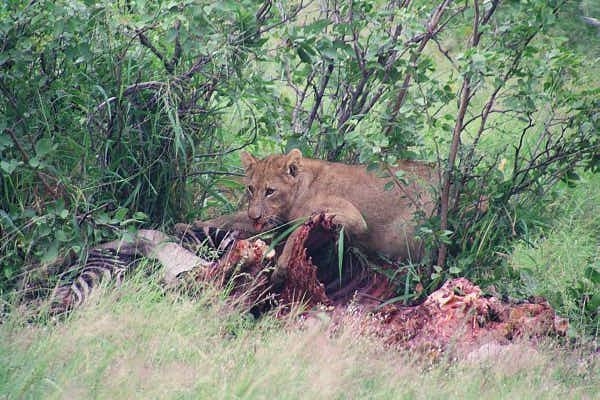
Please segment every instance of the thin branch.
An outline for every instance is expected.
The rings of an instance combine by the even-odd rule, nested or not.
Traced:
[[[481,23],[483,25],[487,24],[495,12],[498,5],[499,5],[500,1],[501,0],[491,0],[491,5],[487,12],[485,13]]]
[[[320,87],[316,94],[315,102],[311,111],[311,113],[305,127],[305,132],[308,133],[313,123],[319,107],[321,104],[323,96],[332,73],[334,68],[334,66],[331,62],[327,67],[326,73],[322,78]]]
[[[219,157],[235,152],[244,148],[254,143],[258,135],[258,126],[255,118],[253,115],[254,124],[254,128],[252,137],[248,141],[237,147],[222,152],[218,152],[208,153],[195,156],[199,158],[212,157]]]
[[[145,47],[149,49],[156,57],[160,59],[168,73],[172,73],[173,71],[169,64],[169,61],[164,54],[163,54],[153,45],[143,31],[145,30],[137,29],[136,28],[135,33],[138,37],[141,44]]]
[[[433,37],[435,38],[432,38],[433,42],[435,43],[437,47],[439,52],[447,59],[455,70],[458,70],[458,66],[454,60],[451,56],[449,52],[449,50],[444,50],[440,42],[437,37]]]
[[[426,25],[426,32],[413,38],[414,41],[419,43],[419,44],[416,50],[411,56],[409,62],[409,66],[414,66],[419,58],[430,39],[438,33],[438,25],[444,13],[451,2],[451,0],[445,0],[436,8]],[[391,110],[388,124],[384,130],[384,135],[389,136],[393,128],[393,121],[395,121],[401,108],[404,103],[412,78],[412,73],[407,71],[403,82],[399,90]]]
[[[12,140],[15,146],[19,151],[20,152],[25,163],[29,161],[30,157],[29,156],[18,140],[14,131],[12,128],[5,128],[5,131],[8,132],[8,133]],[[21,124],[21,121],[16,122]]]
[[[448,219],[450,196],[450,192],[452,184],[454,168],[463,129],[464,119],[472,96],[471,89],[471,78],[465,74],[460,93],[459,105],[450,147],[448,161],[444,175],[444,179],[440,199],[440,230],[445,231],[448,227]],[[478,46],[481,36],[479,32],[479,25],[480,21],[478,0],[474,0],[473,31],[470,42],[470,47],[475,48]],[[437,265],[444,267],[446,261],[447,247],[446,243],[441,243],[438,252]],[[460,193],[456,193],[457,198]]]
[[[283,25],[290,21],[295,19],[299,15],[301,11],[309,7],[314,1],[310,1],[304,5],[302,1],[296,6],[296,8],[292,14],[283,18],[278,22],[268,26],[262,28],[257,31],[257,35],[261,35],[264,33]]]
[[[467,160],[472,159],[475,150],[485,129],[485,127],[493,106],[500,91],[506,84],[516,71],[517,68],[521,60],[525,50],[534,37],[538,34],[540,27],[528,36],[523,43],[520,49],[516,54],[511,63],[511,64],[489,98],[481,112],[481,120],[479,128],[470,151],[467,156]],[[484,21],[489,21],[489,15],[485,15],[488,18],[484,18]],[[494,5],[491,9],[495,9]]]
[[[306,83],[303,90],[300,91],[297,86],[293,84],[291,76],[291,72],[289,70],[289,65],[286,68],[286,76],[289,85],[293,88],[296,93],[296,103],[292,112],[292,124],[293,130],[295,134],[302,134],[303,131],[300,114],[302,110],[302,106],[304,103],[308,90],[312,83],[312,81],[316,74],[316,71],[312,70],[306,78]]]
[[[529,172],[543,168],[556,163],[556,162],[575,157],[580,156],[586,153],[600,149],[600,144],[588,146],[585,150],[579,147],[569,152],[565,152],[561,147],[561,151],[556,151],[554,155],[548,155],[548,158],[538,163],[529,163],[528,166],[516,172],[515,176],[522,176],[518,185],[514,186],[510,191],[509,196],[517,194],[528,188],[535,182],[535,178],[527,179]],[[559,180],[563,174],[574,167],[571,162],[563,169],[556,169],[558,170],[547,179]],[[537,156],[536,160],[540,158]]]
[[[468,107],[468,100],[470,92],[470,79],[465,76],[461,90],[458,113],[453,133],[446,170],[444,174],[440,205],[440,228],[443,232],[448,226],[448,219],[450,190],[452,181],[453,171],[458,151],[464,118]],[[446,246],[443,242],[438,253],[437,265],[444,266],[446,258]]]
[[[402,182],[396,175],[390,166],[386,164],[385,169],[386,171],[392,179],[394,183],[408,200],[414,205],[416,210],[421,210],[422,206],[410,193],[407,189],[407,185]]]
[[[178,19],[175,24],[175,28],[176,32],[174,50],[173,56],[169,62],[169,67],[165,66],[168,72],[173,73],[174,69],[180,61],[182,53],[182,48],[180,40],[180,27],[181,23]]]
[[[129,86],[123,91],[122,96],[127,97],[140,91],[148,89],[158,90],[158,89],[166,87],[168,85],[166,83],[158,81],[150,81],[148,82],[143,82],[134,84]],[[107,99],[96,106],[95,111],[99,111],[110,103],[116,101],[119,97],[114,96]]]
[[[596,28],[599,28],[600,30],[600,20],[597,19],[592,17],[583,16],[581,17],[585,23]]]
[[[212,60],[212,56],[204,55],[200,55],[190,69],[179,76],[175,78],[175,80],[182,81],[186,81],[191,79],[194,75],[200,71]]]
[[[186,174],[178,175],[177,178],[179,179],[183,179],[195,176],[206,175],[212,175],[231,176],[235,176],[244,177],[245,175],[244,173],[240,173],[227,171],[206,170],[204,171],[193,172]]]
[[[259,9],[255,15],[255,18],[257,22],[261,25],[263,24],[269,14],[270,11],[272,6],[272,0],[268,0],[263,3],[263,4]],[[260,34],[260,31],[256,33]]]

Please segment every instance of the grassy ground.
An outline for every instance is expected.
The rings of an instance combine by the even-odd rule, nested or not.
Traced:
[[[584,176],[581,183],[573,189],[566,189],[559,193],[553,203],[547,205],[553,218],[551,226],[531,243],[520,243],[511,255],[510,264],[519,274],[530,295],[541,295],[549,299],[558,312],[569,317],[576,334],[580,334],[583,329],[587,329],[587,334],[596,337],[600,337],[600,320],[597,315],[599,311],[600,300],[600,176]]]
[[[153,280],[141,275],[128,280],[119,290],[100,291],[85,307],[72,313],[68,319],[32,325],[24,324],[21,317],[16,316],[0,326],[0,399],[123,399],[127,398],[254,399],[326,399],[345,398],[410,399],[485,398],[494,399],[537,398],[600,398],[600,370],[590,355],[577,351],[558,350],[554,344],[544,344],[537,351],[517,344],[487,354],[485,349],[467,361],[441,362],[434,365],[412,360],[410,354],[385,350],[374,338],[357,338],[345,331],[333,338],[327,338],[320,326],[300,331],[267,317],[257,322],[224,305],[219,294],[213,292],[194,298],[164,292]]]
[[[321,326],[301,330],[269,317],[254,321],[225,303],[223,293],[208,291],[194,298],[164,291],[155,276],[139,273],[129,279],[118,289],[106,288],[96,292],[91,301],[64,320],[30,324],[16,311],[0,325],[0,399],[123,399],[127,398],[254,399],[336,399],[453,399],[526,399],[587,399],[600,398],[600,358],[586,347],[570,350],[551,342],[542,344],[536,349],[518,344],[500,348],[483,349],[464,360],[431,364],[415,360],[414,355],[385,349],[375,338],[357,338],[347,331],[329,339]],[[586,330],[591,341],[596,340],[599,333],[593,334],[594,310],[586,310],[585,295],[600,292],[586,274],[588,267],[600,268],[598,252],[600,225],[600,176],[591,176],[574,188],[567,188],[547,207],[555,218],[545,232],[517,246],[508,261],[530,293],[547,296],[560,313],[570,317],[576,335]],[[572,291],[581,285],[582,292]]]

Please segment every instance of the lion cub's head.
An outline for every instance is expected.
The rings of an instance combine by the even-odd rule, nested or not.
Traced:
[[[262,159],[258,159],[246,152],[241,152],[241,159],[246,175],[245,180],[249,197],[248,216],[253,222],[255,228],[259,231],[268,230],[288,221],[288,217],[294,200],[298,193],[299,182],[298,175],[301,171],[302,161],[302,154],[298,149],[294,149],[285,155],[272,155]]]

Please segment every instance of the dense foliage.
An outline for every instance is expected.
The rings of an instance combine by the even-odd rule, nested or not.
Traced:
[[[500,258],[518,237],[528,234],[544,213],[540,199],[562,182],[573,183],[582,167],[595,171],[598,167],[600,88],[590,60],[599,55],[580,38],[598,46],[595,28],[579,22],[581,15],[598,12],[592,2],[545,1],[357,1],[345,2],[209,1],[195,0],[163,1],[20,0],[0,3],[0,248],[1,288],[24,287],[34,266],[47,266],[90,245],[141,225],[162,225],[206,215],[216,205],[222,212],[234,208],[232,195],[240,185],[229,177],[238,173],[235,150],[245,146],[260,154],[300,147],[307,156],[374,164],[405,158],[423,158],[439,163],[441,172],[440,213],[419,231],[432,249],[426,270],[407,267],[406,287],[429,282],[432,288],[449,273],[493,281],[507,275]],[[390,176],[390,182],[402,182],[403,176]]]

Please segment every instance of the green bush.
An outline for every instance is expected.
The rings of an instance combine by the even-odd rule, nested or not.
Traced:
[[[437,162],[441,169],[440,212],[420,232],[432,249],[427,268],[408,266],[414,272],[411,284],[426,283],[429,289],[451,274],[486,280],[496,279],[516,240],[545,225],[538,195],[552,192],[560,181],[573,181],[579,168],[597,169],[599,109],[597,68],[589,65],[593,52],[582,54],[578,42],[597,48],[600,41],[591,27],[579,25],[576,38],[571,28],[583,13],[596,13],[590,2],[583,2],[581,11],[573,2],[536,0],[525,2],[472,1],[372,2],[275,3],[270,1],[213,2],[192,0],[139,2],[20,0],[0,4],[0,215],[2,290],[19,283],[24,290],[30,270],[53,275],[46,267],[97,242],[113,238],[141,225],[167,225],[235,207],[239,171],[235,150],[248,146],[258,155],[298,147],[310,156],[375,165],[403,158],[422,158]],[[482,213],[482,199],[489,211]]]
[[[243,67],[253,47],[260,44],[260,28],[264,20],[245,10],[253,8],[254,2],[200,6],[191,1],[178,3],[135,3],[52,1],[17,1],[0,4],[2,54],[0,58],[0,152],[2,156],[0,163],[0,231],[3,239],[1,288],[8,287],[31,264],[47,265],[74,250],[119,234],[120,229],[143,222],[157,224],[179,220],[190,215],[195,200],[188,188],[199,187],[207,194],[199,195],[204,199],[215,193],[213,186],[224,161],[220,158],[232,144],[252,141],[257,129],[265,126],[267,106],[257,112],[250,101],[262,83],[247,79]],[[226,121],[225,111],[235,108],[242,121]],[[217,175],[203,174],[209,170]]]
[[[568,317],[572,324],[572,335],[586,333],[594,337],[600,336],[600,255],[598,251],[600,244],[599,236],[600,228],[600,194],[597,189],[600,182],[598,176],[584,177],[583,182],[574,189],[563,188],[553,201],[549,201],[549,212],[554,218],[553,224],[549,225],[538,234],[530,236],[528,243],[521,240],[510,257],[508,266],[516,276],[511,287],[518,290],[519,295],[540,295],[546,297],[560,314]]]

